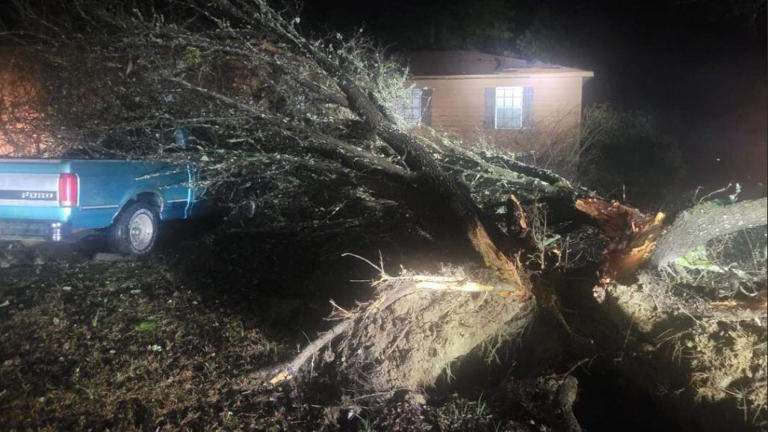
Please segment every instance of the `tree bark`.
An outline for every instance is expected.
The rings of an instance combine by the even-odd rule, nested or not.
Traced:
[[[766,225],[767,221],[768,199],[762,198],[749,201],[743,201],[732,205],[720,206],[709,203],[705,203],[692,208],[684,212],[678,217],[658,243],[651,257],[651,263],[655,266],[663,266],[684,255],[691,250],[717,237],[745,229]]]

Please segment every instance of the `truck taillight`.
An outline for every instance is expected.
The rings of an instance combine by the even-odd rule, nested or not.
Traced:
[[[58,195],[59,205],[63,207],[75,207],[78,203],[78,182],[76,174],[60,174],[58,186]]]

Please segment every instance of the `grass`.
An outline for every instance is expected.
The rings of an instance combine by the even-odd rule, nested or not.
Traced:
[[[242,318],[217,304],[204,303],[199,293],[174,278],[164,262],[141,261],[113,264],[55,262],[32,269],[23,266],[5,271],[0,277],[0,297],[10,305],[0,310],[0,328],[5,337],[0,352],[0,384],[4,391],[0,397],[0,423],[11,427],[43,429],[94,428],[134,429],[195,426],[211,405],[227,405],[224,393],[233,379],[288,352],[281,341],[269,340],[259,328],[245,325]],[[211,424],[211,418],[205,418],[202,424]]]

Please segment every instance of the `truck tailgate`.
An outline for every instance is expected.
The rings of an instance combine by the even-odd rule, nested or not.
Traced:
[[[54,174],[6,173],[0,172],[0,206],[24,206],[47,207],[58,207],[58,188],[59,174]]]
[[[0,159],[0,237],[6,238],[21,237],[35,237],[55,239],[68,228],[64,223],[72,210],[58,206],[59,174],[67,169],[66,163],[59,160],[36,160]]]
[[[59,174],[66,171],[65,163],[60,160],[35,160],[13,159],[0,159],[0,206],[33,207],[58,207],[58,180]]]

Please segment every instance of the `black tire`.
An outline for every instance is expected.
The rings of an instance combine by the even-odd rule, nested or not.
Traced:
[[[113,252],[129,255],[144,255],[150,252],[154,246],[159,226],[159,216],[156,208],[144,202],[137,202],[128,206],[121,211],[110,228],[108,238],[110,248]],[[134,231],[132,236],[132,228]]]

